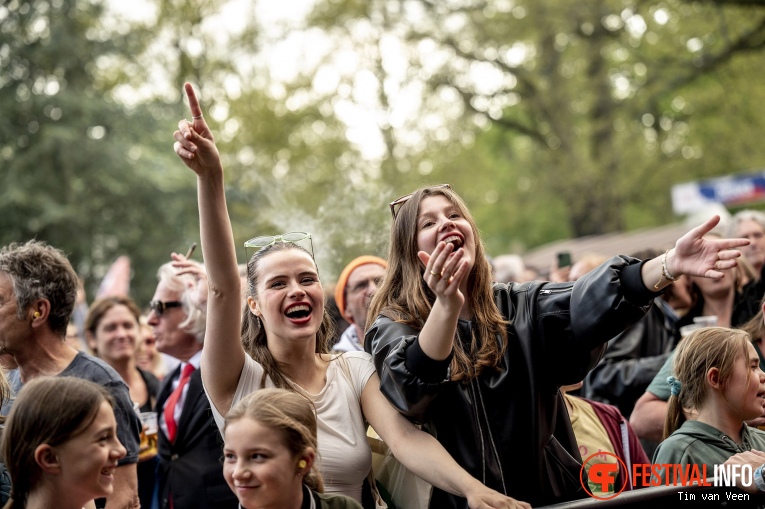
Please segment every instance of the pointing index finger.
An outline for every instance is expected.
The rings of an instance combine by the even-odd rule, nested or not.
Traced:
[[[196,117],[201,117],[202,113],[200,106],[192,85],[190,83],[186,82],[184,86],[189,101],[189,105],[192,116],[196,121]]]

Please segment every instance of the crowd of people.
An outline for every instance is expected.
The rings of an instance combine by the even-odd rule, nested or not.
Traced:
[[[539,281],[514,257],[489,258],[474,220],[460,196],[448,185],[425,186],[390,203],[392,221],[388,257],[362,256],[350,261],[331,290],[320,279],[310,232],[258,236],[245,243],[252,253],[244,267],[239,267],[226,203],[223,167],[213,136],[191,85],[186,86],[192,120],[181,120],[174,134],[176,153],[197,177],[203,264],[176,252],[158,270],[156,291],[144,310],[127,295],[98,299],[88,307],[82,341],[71,340],[70,323],[81,284],[63,252],[37,239],[0,248],[0,396],[4,418],[0,495],[6,508],[202,508],[524,508],[580,499],[597,485],[579,481],[583,464],[622,461],[611,491],[642,488],[630,480],[630,462],[765,464],[765,424],[764,317],[765,217],[749,211],[720,236],[717,216],[688,232],[667,249],[601,259],[594,257],[552,272],[548,281]],[[424,499],[402,499],[405,481],[389,487],[375,478],[373,445],[381,440],[404,476],[428,491]]]

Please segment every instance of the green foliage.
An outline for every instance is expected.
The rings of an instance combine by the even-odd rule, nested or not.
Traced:
[[[763,161],[763,145],[755,146],[756,136],[741,134],[762,128],[761,103],[741,99],[760,87],[750,75],[765,43],[765,14],[757,2],[637,2],[632,0],[560,1],[371,1],[355,19],[345,18],[341,29],[326,12],[358,12],[356,2],[321,2],[313,19],[331,34],[360,33],[355,37],[361,53],[379,54],[380,63],[370,58],[370,65],[393,90],[423,81],[428,87],[419,118],[439,110],[448,135],[434,138],[414,158],[439,160],[438,150],[465,139],[466,133],[488,123],[507,132],[509,139],[522,139],[533,144],[513,154],[508,148],[490,152],[494,163],[485,168],[496,186],[478,192],[518,197],[513,189],[499,186],[513,180],[522,182],[537,198],[563,207],[558,219],[569,227],[548,232],[552,236],[566,232],[578,236],[670,221],[669,188],[673,182],[741,170]],[[544,240],[534,236],[546,230],[536,225],[557,223],[544,215],[559,214],[562,207],[532,207],[533,213],[525,225],[534,235],[511,224],[492,226],[486,232],[506,239],[508,228],[526,243]],[[485,149],[482,138],[496,135],[476,134],[476,145],[463,147],[472,166]],[[723,109],[732,102],[748,104],[747,113],[731,119],[739,128],[732,128]],[[406,141],[391,134],[391,158],[395,167],[417,167],[396,159]],[[377,48],[393,36],[408,41],[392,58]],[[459,179],[448,171],[449,165],[439,161],[427,175]],[[391,60],[404,59],[407,72],[402,77],[384,71],[395,67]],[[480,207],[495,208],[495,216],[507,216],[493,204],[479,202],[475,215],[492,217]],[[471,171],[472,183],[483,180]],[[417,125],[425,138],[432,134]],[[533,174],[525,175],[525,168],[533,166]]]
[[[368,0],[319,0],[305,22],[264,27],[255,16],[254,4],[240,5],[235,33],[216,20],[231,4],[209,0],[152,0],[155,15],[139,22],[113,18],[106,0],[11,0],[0,5],[0,243],[41,238],[65,250],[87,282],[90,298],[111,262],[123,253],[132,257],[134,298],[145,304],[154,290],[156,270],[172,251],[182,252],[199,237],[194,176],[172,153],[172,131],[188,112],[180,92],[183,81],[194,82],[224,159],[229,207],[237,245],[254,236],[296,230],[311,232],[324,281],[332,281],[351,257],[367,253],[386,255],[390,219],[386,203],[424,184],[449,182],[469,203],[492,255],[520,251],[564,237],[659,225],[672,221],[669,189],[675,183],[763,167],[765,149],[759,134],[765,126],[765,91],[759,76],[765,39],[765,12],[759,2],[717,2],[610,0],[567,2],[560,0]],[[280,43],[302,35],[324,49],[305,46],[306,57],[279,64],[297,69],[293,80],[281,82],[266,63]]]
[[[138,303],[147,303],[156,284],[156,270],[172,250],[183,251],[189,240],[199,236],[187,219],[196,215],[192,181],[177,179],[180,172],[165,135],[159,144],[153,134],[158,131],[171,132],[174,121],[169,121],[166,104],[148,104],[131,110],[113,101],[109,89],[98,86],[98,59],[127,58],[136,44],[118,36],[100,38],[102,6],[96,2],[13,2],[4,6],[0,40],[0,74],[2,81],[0,88],[0,155],[2,162],[0,193],[0,242],[4,244],[36,237],[64,250],[85,281],[90,299],[110,264],[121,254],[130,255],[134,272],[132,286]]]

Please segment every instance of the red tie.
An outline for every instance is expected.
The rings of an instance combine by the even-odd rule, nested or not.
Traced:
[[[182,394],[184,386],[187,384],[192,373],[195,369],[195,367],[189,363],[184,366],[178,386],[169,397],[166,402],[164,410],[164,415],[168,433],[168,437],[171,443],[175,441],[177,430],[177,424],[174,417],[176,406]]]

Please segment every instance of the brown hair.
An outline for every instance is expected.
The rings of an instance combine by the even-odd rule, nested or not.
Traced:
[[[72,377],[39,377],[25,384],[19,392],[8,417],[2,439],[2,456],[11,476],[13,503],[5,507],[25,507],[30,492],[35,489],[42,476],[42,471],[35,459],[35,449],[42,444],[60,445],[76,437],[87,429],[97,416],[101,403],[105,401],[113,406],[113,400],[107,391],[101,386],[89,381]]]
[[[679,428],[686,419],[683,409],[701,409],[708,389],[706,378],[709,369],[716,367],[719,371],[719,380],[721,385],[725,385],[732,375],[735,367],[736,359],[741,355],[748,360],[748,343],[751,337],[745,331],[720,327],[706,327],[693,331],[678,344],[673,362],[672,372],[681,385],[679,395],[670,395],[664,433],[664,439]],[[747,370],[747,377],[751,376],[751,372]]]
[[[450,189],[443,187],[425,187],[416,191],[399,209],[391,229],[388,264],[383,282],[371,301],[366,328],[370,327],[379,314],[417,329],[422,329],[435,301],[435,296],[423,279],[424,268],[417,255],[419,249],[417,243],[419,207],[423,199],[433,196],[443,196],[457,208],[470,225],[475,239],[475,259],[473,267],[468,275],[468,293],[465,298],[474,315],[473,339],[468,343],[455,342],[452,366],[452,380],[466,382],[480,375],[485,368],[498,369],[507,343],[507,324],[497,308],[492,291],[492,273],[478,229],[467,207],[460,197]]]
[[[136,322],[136,334],[140,334],[140,321],[141,311],[132,299],[126,296],[109,296],[95,301],[90,307],[84,323],[84,330],[88,333],[95,339],[98,326],[106,313],[115,306],[121,305],[126,307],[134,317]],[[94,348],[94,353],[97,354]]]
[[[285,389],[275,388],[255,390],[233,406],[226,416],[223,430],[224,438],[227,427],[233,423],[244,418],[250,418],[265,426],[280,431],[284,439],[284,444],[296,459],[311,448],[318,452],[317,426],[315,409],[310,401],[294,392]],[[309,472],[304,476],[304,483],[311,489],[320,493],[324,491],[323,480],[317,468],[317,464],[315,460]]]
[[[270,377],[276,387],[293,389],[280,369],[279,364],[268,349],[266,332],[259,317],[255,316],[245,303],[243,310],[243,315],[241,329],[241,340],[245,351],[265,369],[261,381],[261,387],[265,387],[265,378]],[[249,260],[247,266],[248,276],[247,295],[253,298],[257,298],[257,284],[260,277],[258,266],[260,261],[270,254],[293,249],[300,250],[311,256],[307,250],[293,242],[277,242],[256,252]],[[323,306],[323,319],[316,336],[315,353],[328,353],[330,349],[330,344],[335,335],[335,325],[325,306]]]

